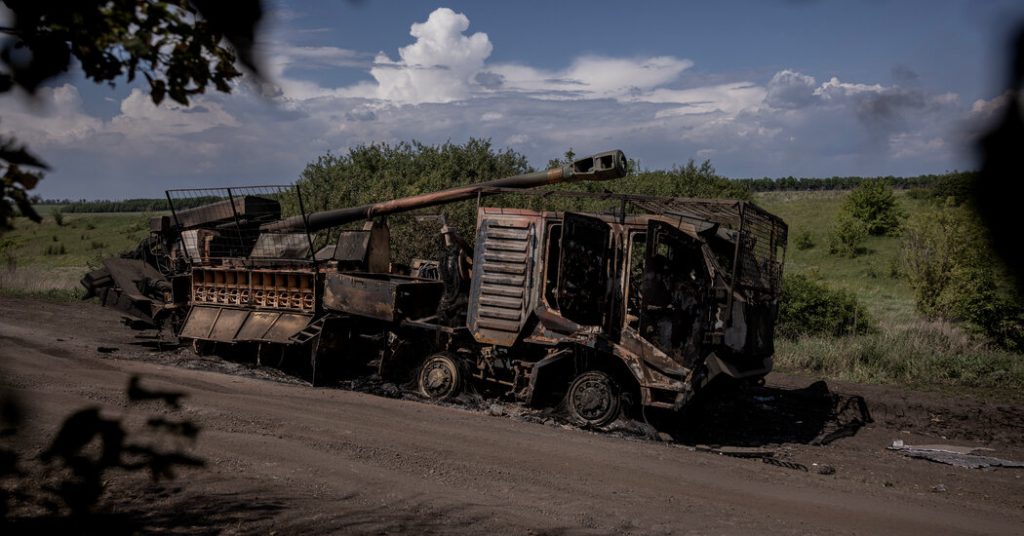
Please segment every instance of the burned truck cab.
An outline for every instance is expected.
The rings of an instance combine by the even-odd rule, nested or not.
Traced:
[[[537,385],[568,382],[566,377],[591,368],[602,371],[624,391],[631,391],[640,405],[678,410],[719,375],[739,379],[760,379],[772,369],[772,339],[787,231],[783,221],[744,201],[677,200],[626,196],[622,198],[642,211],[605,215],[480,208],[467,325],[477,342],[506,348],[527,366],[519,397],[532,402],[539,394]],[[548,346],[548,351],[532,359],[536,346]],[[481,369],[494,370],[491,363]]]

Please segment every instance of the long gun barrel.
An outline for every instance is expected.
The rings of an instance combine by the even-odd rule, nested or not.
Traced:
[[[297,231],[305,228],[312,232],[348,223],[411,210],[469,199],[478,195],[487,195],[486,188],[513,188],[526,189],[551,184],[589,180],[607,180],[620,178],[626,175],[626,161],[622,151],[614,150],[579,159],[568,165],[537,172],[522,174],[444,190],[370,204],[313,213],[306,216],[295,216],[261,226],[263,231]]]

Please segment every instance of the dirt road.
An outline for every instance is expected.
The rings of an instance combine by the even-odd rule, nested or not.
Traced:
[[[152,486],[142,475],[119,477],[110,482],[109,508],[136,517],[143,528],[169,533],[535,534],[749,534],[753,533],[1024,534],[1024,469],[973,470],[906,458],[884,448],[897,438],[912,443],[950,443],[991,447],[1001,457],[1023,459],[1024,420],[1020,403],[1001,404],[945,394],[909,393],[877,386],[833,385],[833,390],[863,394],[876,420],[853,436],[822,446],[791,443],[761,445],[812,469],[806,472],[697,451],[688,446],[600,434],[470,409],[316,387],[237,364],[198,363],[182,353],[153,352],[118,322],[118,314],[90,304],[57,304],[0,297],[0,386],[20,396],[28,407],[30,428],[19,447],[29,457],[46,446],[64,415],[83,406],[98,405],[110,414],[140,420],[147,410],[127,408],[124,391],[129,376],[138,374],[149,387],[187,391],[184,413],[203,428],[193,452],[207,461],[207,468],[183,471],[175,481]],[[771,380],[787,388],[808,385],[811,379],[778,376]],[[814,463],[833,466],[835,474],[817,474]],[[119,349],[108,353],[97,352],[99,346]]]

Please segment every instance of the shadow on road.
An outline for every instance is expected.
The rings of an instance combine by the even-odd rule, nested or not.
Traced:
[[[839,438],[851,436],[872,420],[866,403],[862,397],[844,395],[832,392],[824,381],[818,381],[804,388],[792,389],[777,387],[736,387],[719,389],[712,395],[696,401],[693,407],[689,408],[675,436],[679,441],[690,444],[745,446],[749,447],[783,443],[826,444]]]

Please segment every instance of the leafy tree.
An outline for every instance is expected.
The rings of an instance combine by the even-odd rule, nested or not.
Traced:
[[[307,212],[359,205],[413,195],[528,172],[530,168],[525,157],[511,149],[496,150],[489,140],[471,139],[462,145],[447,143],[435,147],[417,142],[392,144],[383,143],[357,146],[344,155],[326,154],[305,167],[298,182]],[[436,257],[439,245],[438,225],[416,220],[415,216],[398,214],[388,217],[393,239],[393,261],[407,263],[414,257]],[[475,200],[421,210],[430,214],[443,213],[465,239],[472,241],[476,216]]]
[[[845,200],[842,209],[854,218],[863,223],[868,234],[877,236],[898,234],[901,222],[906,215],[896,199],[891,185],[880,180],[872,180],[860,183]]]
[[[667,171],[639,171],[624,178],[610,183],[591,183],[616,193],[628,193],[677,197],[716,198],[726,198],[744,200],[751,200],[751,191],[745,183],[719,176],[709,160],[705,160],[698,166],[692,158],[685,165],[676,166]]]
[[[258,75],[253,49],[256,26],[262,15],[261,0],[222,2],[211,0],[3,0],[14,16],[13,26],[0,28],[9,37],[0,48],[0,94],[18,87],[31,94],[49,79],[66,71],[74,60],[80,65],[85,77],[98,83],[112,83],[123,76],[130,84],[140,72],[148,82],[152,101],[157,105],[166,97],[185,105],[189,104],[189,97],[204,92],[209,85],[222,92],[231,92],[230,82],[242,74],[235,66],[236,60]],[[36,186],[48,166],[12,137],[0,136],[0,171],[3,177],[0,194],[0,232],[10,227],[16,209],[37,223],[41,219],[31,206],[28,192]]]

